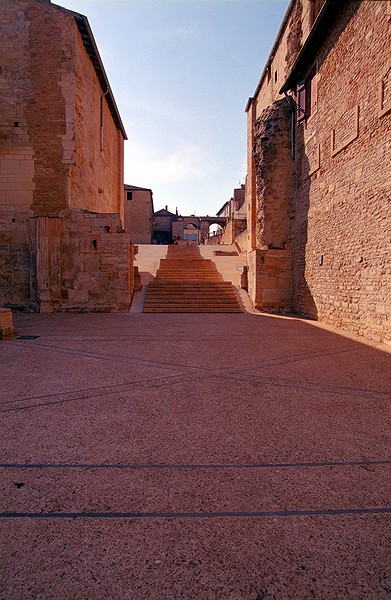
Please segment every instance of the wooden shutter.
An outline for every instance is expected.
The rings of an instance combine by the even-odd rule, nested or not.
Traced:
[[[300,122],[304,120],[306,116],[306,80],[302,80],[297,86],[297,122]]]

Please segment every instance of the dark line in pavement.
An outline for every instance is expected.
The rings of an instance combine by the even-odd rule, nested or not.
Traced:
[[[173,369],[171,368],[188,369],[194,371],[214,371],[213,367],[196,367],[189,365],[178,365],[174,363],[135,358],[127,356],[94,352],[82,349],[66,348],[59,346],[54,346],[36,343],[33,344],[32,348],[43,351],[55,352],[63,354],[69,354],[73,356],[79,356],[114,362],[122,362],[159,369]],[[14,342],[19,343],[23,342]]]
[[[38,463],[0,463],[0,468],[5,469],[114,469],[143,470],[148,469],[152,470],[156,469],[165,470],[206,470],[245,469],[302,468],[318,468],[348,466],[358,466],[363,467],[371,465],[391,465],[391,460],[352,461],[307,462],[301,463],[278,463],[232,464],[88,464]]]
[[[184,373],[179,373],[174,375],[137,381],[130,384],[125,389],[106,391],[99,393],[87,394],[74,398],[66,398],[61,400],[44,402],[23,406],[19,406],[11,408],[1,409],[0,413],[6,413],[31,409],[47,406],[52,406],[86,400],[90,400],[94,401],[99,398],[107,396],[141,390],[154,389],[186,383],[190,381],[196,381],[201,379],[205,379],[205,373],[197,376],[193,373],[188,374]],[[175,381],[176,378],[184,378],[184,381]],[[5,403],[12,402],[10,403],[20,402],[17,400],[7,401]],[[70,391],[59,395],[69,395]]]
[[[280,378],[263,377],[252,374],[241,373],[240,376],[234,372],[224,375],[225,379],[230,379],[234,381],[239,381],[248,382],[261,385],[267,385],[273,387],[277,387],[288,388],[296,391],[317,392],[336,394],[337,395],[362,397],[366,399],[391,401],[391,392],[347,387],[327,385],[307,382],[301,383]]]
[[[109,395],[116,392],[120,393],[128,390],[128,388],[138,384],[147,384],[153,382],[160,382],[164,380],[180,377],[189,377],[195,373],[176,372],[178,373],[168,375],[155,377],[145,378],[138,380],[94,387],[74,389],[73,390],[58,392],[36,396],[24,397],[16,399],[0,401],[0,406],[8,404],[23,402],[30,402],[40,400],[72,395],[90,393],[101,391],[101,395]],[[82,399],[90,397],[94,397],[94,395],[89,396],[85,395]]]
[[[49,512],[45,513],[21,512],[10,512],[0,513],[0,519],[12,518],[59,519],[98,518],[157,519],[172,518],[182,519],[195,518],[254,518],[310,516],[335,516],[348,515],[371,514],[386,514],[391,513],[391,508],[386,507],[378,508],[327,509],[311,510],[264,511],[256,512],[181,512],[154,513],[112,512],[106,512],[102,513],[96,512],[87,512],[53,513]]]

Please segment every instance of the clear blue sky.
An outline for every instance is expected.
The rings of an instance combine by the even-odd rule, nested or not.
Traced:
[[[153,189],[155,211],[167,206],[174,213],[176,206],[181,214],[214,215],[232,195],[233,189],[243,183],[246,172],[246,122],[245,107],[248,99],[254,92],[288,4],[288,0],[55,0],[52,2],[88,16],[129,140],[125,144],[125,183]]]

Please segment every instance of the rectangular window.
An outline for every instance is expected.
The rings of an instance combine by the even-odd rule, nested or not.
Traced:
[[[302,80],[297,86],[297,122],[302,122],[306,117],[306,80]]]
[[[127,200],[131,201],[133,199],[132,196],[132,191],[127,191]]]

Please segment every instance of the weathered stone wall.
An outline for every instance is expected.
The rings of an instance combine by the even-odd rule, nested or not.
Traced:
[[[136,189],[128,190],[132,192],[132,200],[127,200],[127,190],[125,189],[124,211],[125,219],[125,223],[124,227],[126,232],[130,234],[132,242],[136,244],[152,244],[152,231],[153,211],[152,194],[151,190],[144,189],[138,190]]]
[[[123,132],[117,128],[91,60],[85,48],[74,16],[64,9],[40,0],[1,0],[0,11],[0,304],[48,310],[61,306],[111,310],[118,299],[118,307],[129,305],[129,296],[132,291],[132,266],[129,262],[129,236],[109,233],[113,217],[108,218],[106,213],[117,213],[116,230],[121,230],[123,219]],[[99,245],[95,255],[102,251],[99,261],[90,261],[91,265],[96,264],[98,272],[88,272],[92,293],[80,293],[87,279],[84,255],[76,242],[78,224],[84,236],[87,229]],[[88,210],[99,213],[109,230],[96,229],[95,217],[77,220],[74,212],[66,207]],[[65,282],[60,279],[70,264],[85,274],[81,278],[75,274]],[[118,260],[121,264],[117,277],[112,274]],[[113,282],[113,292],[109,299],[109,280]],[[103,287],[101,295],[97,289],[101,282]]]
[[[255,306],[263,310],[286,311],[292,309],[291,219],[292,193],[292,172],[293,164],[291,156],[291,109],[286,99],[274,102],[270,107],[265,109],[254,125],[254,167],[256,182],[256,202],[255,225],[256,248],[249,253],[248,285],[250,297]]]
[[[0,206],[0,306],[30,306],[30,283],[34,270],[35,265],[31,258],[29,219],[32,215],[32,211],[28,208],[21,206]]]
[[[382,341],[390,336],[391,289],[389,276],[390,256],[389,240],[390,224],[389,206],[391,183],[388,157],[391,149],[391,111],[387,113],[387,106],[391,110],[390,66],[383,60],[385,48],[389,42],[389,18],[385,1],[376,2],[348,3],[338,25],[319,52],[318,109],[297,131],[297,144],[294,237],[294,304],[297,311],[356,333]]]
[[[121,222],[117,214],[100,214],[74,210],[65,212],[62,216],[61,281],[61,300],[56,307],[56,310],[96,311],[101,312],[122,310],[129,307],[134,286],[133,275],[133,258],[134,248],[130,241],[130,237],[122,228]]]
[[[292,184],[292,167],[290,133],[291,125],[291,107],[285,98],[273,103],[270,107],[266,108],[259,119],[255,122],[254,150],[256,181],[256,201],[257,213],[256,228],[257,248],[262,249],[272,248],[283,249],[286,242],[290,241],[290,219]]]
[[[221,244],[233,244],[238,235],[243,232],[246,228],[246,219],[230,219],[224,228],[221,239]]]
[[[123,180],[123,135],[116,127],[91,61],[86,60],[86,51],[76,24],[72,21],[72,30],[68,29],[65,34],[74,41],[75,55],[75,63],[71,72],[67,74],[67,81],[63,88],[63,94],[67,100],[69,92],[73,96],[73,108],[71,102],[67,110],[68,116],[67,123],[68,139],[64,139],[64,159],[69,165],[69,176],[70,180],[68,204],[69,208],[89,210],[94,212],[111,213],[118,212],[124,223]]]
[[[390,225],[389,205],[391,182],[387,157],[390,152],[391,78],[390,63],[385,59],[384,50],[389,44],[390,15],[388,2],[375,1],[347,2],[338,6],[340,14],[312,61],[308,59],[308,76],[316,65],[318,72],[311,88],[311,115],[295,128],[296,148],[291,194],[292,207],[286,206],[286,223],[291,222],[292,258],[293,268],[293,307],[297,312],[377,340],[390,339],[389,233]],[[287,75],[310,30],[312,19],[309,0],[299,0],[292,5],[292,11],[271,60],[270,77],[265,76],[248,106],[248,153],[247,196],[249,232],[249,290],[254,302],[258,305],[275,269],[263,254],[273,237],[267,227],[267,211],[270,210],[270,222],[279,229],[282,223],[277,201],[264,202],[264,180],[273,161],[271,155],[257,155],[266,135],[261,113],[274,99],[273,72],[281,69],[284,60]],[[281,138],[277,131],[271,132],[277,153]],[[281,183],[290,181],[281,170]]]

